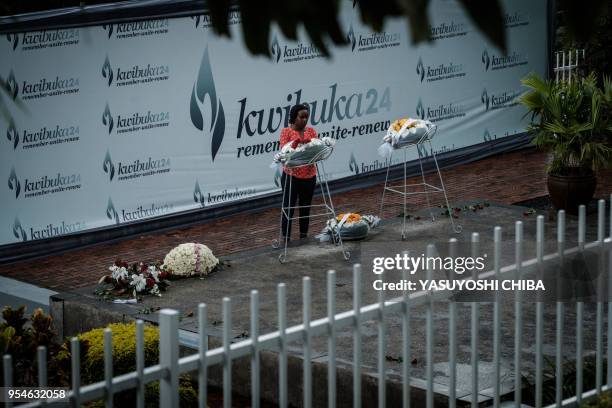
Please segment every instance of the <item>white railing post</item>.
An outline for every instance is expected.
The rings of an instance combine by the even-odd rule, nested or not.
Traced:
[[[410,383],[411,345],[410,318],[410,292],[408,289],[404,289],[403,296],[403,300],[402,315],[403,319],[402,330],[403,342],[402,344],[403,350],[402,354],[403,358],[402,366],[403,386],[402,395],[403,393],[403,408],[410,408],[410,402],[411,392]],[[408,282],[410,275],[408,269],[403,269],[402,274],[404,281]],[[408,251],[404,251],[403,254],[407,256],[409,255]]]
[[[434,337],[433,316],[433,298],[430,290],[426,307],[427,305],[426,314],[426,379],[427,383],[426,398],[426,404],[427,408],[434,408],[433,374],[434,357],[433,353],[434,343],[433,335]],[[435,246],[432,244],[428,244],[426,251],[426,258],[431,258],[435,256]],[[433,269],[429,262],[427,262],[427,280],[431,282],[433,278]]]
[[[223,400],[224,408],[232,408],[232,363],[230,350],[232,339],[231,332],[232,324],[231,303],[231,299],[224,296],[223,301],[223,348]]]
[[[378,407],[383,408],[386,406],[386,384],[385,343],[385,312],[384,301],[385,303],[384,290],[380,290],[378,293],[378,314],[379,318],[378,325]],[[383,283],[385,281],[385,272],[383,271],[379,276]]]
[[[472,408],[478,408],[479,403],[478,402],[479,389],[478,384],[479,362],[479,325],[480,315],[479,304],[477,301],[473,301],[471,305],[471,354],[472,376],[472,400],[471,404]],[[478,233],[474,232],[471,237],[471,253],[472,259],[479,257],[480,247],[480,239]],[[478,272],[475,268],[472,272],[472,279],[477,280],[478,278]]]
[[[6,353],[3,357],[3,372],[5,392],[4,398],[6,402],[5,403],[5,407],[10,408],[14,405],[10,401],[8,391],[12,384],[12,356]]]
[[[578,403],[582,403],[583,385],[583,334],[582,330],[583,324],[584,302],[577,299],[576,314],[576,399]],[[585,245],[586,223],[586,207],[580,204],[579,209],[578,240],[578,245],[581,252],[583,252]]]
[[[252,343],[251,358],[251,403],[253,408],[259,408],[260,404],[260,361],[258,340],[259,334],[259,295],[257,290],[252,290],[251,293],[250,323],[251,331],[250,335]]]
[[[280,283],[277,287],[277,302],[278,314],[279,336],[279,354],[278,358],[279,368],[279,407],[284,408],[288,406],[287,379],[287,363],[286,340],[287,317],[286,306],[286,287],[284,283]]]
[[[137,391],[137,408],[144,408],[145,398],[144,367],[145,368],[144,339],[144,323],[142,320],[138,319],[135,324],[136,324],[136,370],[138,381],[136,389]]]
[[[494,309],[494,364],[494,407],[497,408],[500,406],[500,398],[501,388],[500,379],[501,375],[500,370],[501,348],[501,293],[498,289],[495,294]],[[494,265],[495,281],[499,283],[500,279],[501,261],[501,253],[502,231],[501,227],[497,226],[494,229]]]
[[[80,374],[80,346],[79,341],[77,337],[72,337],[71,342],[71,373],[73,402],[75,406],[80,407],[81,402],[80,399],[80,385],[81,381]]]
[[[361,301],[361,265],[356,263],[353,267],[353,309],[355,316],[353,324],[353,406],[355,408],[361,408],[361,366],[362,362],[361,347],[361,340],[360,327],[361,321],[360,317]]]
[[[522,294],[520,290],[515,291],[515,353],[514,357],[515,381],[515,388],[514,392],[515,404],[517,408],[521,408],[522,392],[521,363],[522,359]],[[515,223],[515,257],[516,271],[515,275],[517,280],[520,280],[522,276],[522,266],[523,234],[523,224],[520,220]]]
[[[198,303],[198,344],[199,358],[198,381],[199,400],[198,403],[199,408],[207,408],[207,389],[208,369],[206,355],[208,348],[207,305],[203,303]]]
[[[311,320],[311,302],[312,297],[311,288],[311,279],[308,277],[303,277],[303,322],[305,330],[304,329],[303,344],[304,342],[303,351],[303,371],[304,393],[303,397],[304,403],[304,408],[311,408],[312,404],[312,376],[311,369],[312,365],[311,358],[311,336],[310,332]]]
[[[179,379],[178,364],[179,352],[178,331],[179,315],[176,310],[168,309],[162,309],[159,313],[159,357],[160,365],[165,369],[166,375],[160,380],[160,408],[178,408],[179,404]]]
[[[559,263],[557,281],[557,294],[558,300],[556,305],[557,309],[556,336],[556,376],[556,385],[555,402],[560,407],[563,399],[563,351],[564,308],[564,304],[561,298],[563,289],[562,280],[563,267],[564,263],[565,225],[565,210],[559,210],[557,224],[557,248],[559,259]]]
[[[103,334],[104,332],[104,377],[105,381],[106,403],[106,408],[113,408],[113,391],[112,387],[113,371],[113,364],[112,341],[112,333],[110,328],[105,328]]]
[[[329,270],[327,276],[327,298],[328,314],[328,407],[333,408],[336,406],[336,335],[335,318],[336,310],[335,287],[336,282],[335,275],[335,271]]]
[[[543,332],[544,306],[541,293],[538,291],[537,295],[536,310],[536,327],[535,350],[536,357],[535,378],[535,383],[536,387],[535,394],[535,400],[536,408],[541,408],[543,399],[543,379],[542,375],[543,367]],[[537,274],[536,279],[542,279],[543,274],[544,240],[544,215],[538,215],[537,218],[536,244],[537,262]]]

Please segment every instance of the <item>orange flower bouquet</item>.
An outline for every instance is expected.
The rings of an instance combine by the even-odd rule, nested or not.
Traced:
[[[317,235],[321,242],[332,241],[337,242],[339,237],[343,240],[357,240],[364,239],[372,228],[376,227],[380,221],[379,217],[368,215],[362,216],[357,213],[342,213],[332,219],[328,220],[326,225],[321,234]]]

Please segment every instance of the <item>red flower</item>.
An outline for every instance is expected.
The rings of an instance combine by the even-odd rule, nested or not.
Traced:
[[[163,280],[167,279],[169,275],[169,273],[165,271],[161,271],[158,275],[158,279]]]
[[[155,282],[153,278],[147,278],[146,281],[146,286],[150,288],[152,288],[155,284]]]
[[[298,140],[294,140],[291,145],[292,148],[295,149],[300,145],[300,142]]]

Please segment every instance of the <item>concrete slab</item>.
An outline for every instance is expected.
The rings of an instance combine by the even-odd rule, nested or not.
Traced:
[[[276,285],[285,282],[287,289],[288,325],[302,323],[302,277],[310,276],[312,284],[312,317],[316,319],[326,316],[326,271],[335,269],[337,313],[351,309],[353,296],[352,263],[363,264],[362,295],[363,305],[378,302],[378,293],[371,285],[379,277],[372,272],[372,258],[383,256],[392,257],[406,250],[413,254],[422,254],[429,243],[439,244],[441,254],[445,251],[444,244],[453,236],[461,242],[470,242],[472,232],[480,233],[481,253],[489,256],[487,267],[493,267],[493,226],[503,227],[502,265],[513,264],[515,259],[514,224],[518,219],[524,223],[524,259],[535,257],[536,215],[524,215],[525,208],[493,204],[478,211],[462,211],[458,221],[464,226],[461,234],[452,233],[448,218],[440,215],[441,209],[435,209],[437,220],[433,223],[428,217],[429,211],[421,211],[419,220],[409,220],[408,240],[401,241],[401,218],[386,221],[364,241],[345,243],[352,255],[349,263],[344,261],[339,247],[312,241],[304,242],[290,248],[287,263],[281,265],[277,258],[279,251],[267,248],[242,253],[227,259],[231,266],[202,280],[196,278],[174,282],[162,298],[147,297],[141,304],[118,307],[95,299],[92,288],[76,291],[78,295],[99,310],[111,309],[117,318],[140,318],[156,323],[156,315],[142,312],[159,306],[178,309],[182,317],[180,327],[187,332],[197,332],[197,305],[202,302],[208,304],[209,322],[217,322],[211,328],[211,344],[216,343],[221,335],[222,319],[222,298],[229,297],[232,302],[232,330],[237,339],[249,330],[250,290],[257,289],[260,295],[260,332],[265,333],[278,329]],[[491,399],[491,375],[493,355],[493,297],[472,298],[461,294],[457,299],[458,378],[457,395],[463,400],[471,398],[471,347],[471,303],[461,303],[470,300],[479,300],[479,401]],[[434,360],[436,364],[435,390],[440,395],[448,395],[448,365],[449,301],[434,303]],[[502,318],[501,351],[505,381],[503,387],[509,393],[512,389],[514,346],[514,322],[515,292],[503,292],[501,300]],[[412,384],[424,383],[426,362],[426,306],[418,306],[411,309]],[[535,293],[523,293],[522,374],[532,373],[535,362],[533,347],[535,335]],[[376,373],[378,335],[377,324],[371,320],[361,326],[364,372]],[[402,319],[398,314],[387,317],[386,355],[392,359],[402,356]],[[350,330],[340,330],[337,341],[337,357],[349,376],[352,357],[352,335]],[[595,349],[595,306],[587,302],[584,309],[584,322],[583,326],[585,354]],[[564,352],[570,359],[574,352],[575,336],[575,304],[568,303],[565,312]],[[545,354],[552,355],[555,336],[555,304],[548,302],[544,308],[544,324]],[[557,251],[555,222],[546,215],[547,254]],[[313,353],[323,365],[326,358],[327,340],[324,336],[312,340]],[[386,361],[389,379],[395,379],[401,390],[401,362]],[[577,236],[576,219],[567,216],[567,246],[573,246]],[[587,242],[596,238],[595,217],[588,217]],[[291,347],[297,368],[300,363],[300,344],[294,342]],[[400,280],[399,273],[387,273],[386,281]],[[547,276],[546,285],[550,287],[559,280]],[[425,272],[419,271],[413,276],[418,279],[425,277]],[[593,291],[594,283],[586,281],[587,291]],[[400,292],[385,294],[388,298],[399,296]],[[570,292],[575,294],[577,285],[570,284]],[[73,330],[64,325],[65,335]],[[248,371],[248,359],[243,368]],[[467,201],[460,206],[475,203]]]

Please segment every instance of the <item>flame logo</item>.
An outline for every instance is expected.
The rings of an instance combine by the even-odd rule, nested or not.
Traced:
[[[106,32],[107,30],[108,38],[110,38],[112,36],[114,28],[114,26],[113,24],[109,24],[107,25],[102,25],[102,27]]]
[[[277,36],[275,35],[272,42],[271,47],[271,54],[275,60],[276,64],[280,61],[281,53],[281,49],[279,45]]]
[[[482,54],[481,59],[482,62],[485,66],[485,71],[488,71],[490,64],[490,58],[487,50],[485,49]]]
[[[9,94],[14,98],[12,99],[16,99],[18,94],[18,85],[16,80],[14,74],[13,70],[11,70],[7,79],[6,84]]]
[[[110,220],[114,220],[117,225],[120,223],[119,219],[118,214],[116,211],[111,198],[109,196],[106,213],[107,216]]]
[[[112,181],[114,177],[115,171],[115,167],[111,159],[111,157],[109,152],[108,149],[105,158],[103,162],[103,169],[105,173],[109,174],[109,180]]]
[[[191,16],[192,19],[195,19],[195,28],[198,28],[200,23],[201,17],[202,16],[198,15],[196,16]]]
[[[420,98],[416,107],[416,115],[422,119],[426,118],[425,117],[425,112],[422,104],[422,100]]]
[[[351,45],[351,50],[353,53],[356,45],[356,37],[355,37],[353,28],[352,21],[350,27],[350,28],[347,34],[347,39],[348,41]]]
[[[349,165],[349,169],[357,175],[359,174],[359,167],[353,152],[352,152],[350,156]]]
[[[113,72],[108,56],[106,56],[104,63],[102,67],[102,75],[103,77],[108,79],[108,85],[109,87],[112,83],[113,79]]]
[[[8,186],[10,190],[14,190],[15,192],[15,198],[18,198],[20,193],[21,189],[20,183],[17,177],[16,172],[14,166],[12,166],[10,174],[8,180]]]
[[[192,92],[190,106],[190,114],[193,125],[199,130],[204,131],[206,125],[203,114],[205,110],[204,106],[207,95],[210,106],[210,123],[205,131],[211,135],[211,153],[213,162],[221,146],[225,131],[225,117],[223,107],[221,101],[217,97],[207,46],[202,59],[199,70],[197,79]]]
[[[489,129],[486,129],[484,130],[483,139],[485,142],[489,141],[493,140],[492,139],[488,130]]]
[[[282,175],[280,168],[277,168],[275,172],[274,178],[274,182],[275,186],[279,188],[281,187],[281,183]]]
[[[424,66],[421,58],[420,56],[417,64],[416,71],[416,72],[420,77],[420,81],[423,82],[425,74]]]
[[[485,106],[485,110],[489,110],[489,107],[490,99],[487,91],[485,87],[481,95],[481,101]]]
[[[15,50],[16,50],[17,47],[19,42],[18,40],[19,40],[18,34],[7,34],[6,36],[8,41],[11,42],[12,42],[12,49]]]
[[[199,203],[203,208],[205,205],[205,201],[204,196],[201,191],[199,184],[200,183],[196,180],[193,196],[194,202]]]
[[[18,218],[16,216],[13,226],[13,234],[17,239],[21,239],[23,242],[27,241],[27,235],[25,231],[22,227],[20,222]]]
[[[102,123],[106,126],[108,127],[108,131],[109,135],[112,131],[114,126],[114,121],[111,113],[109,107],[108,103],[107,103],[104,110],[102,118]]]
[[[14,148],[15,149],[17,148],[19,141],[19,137],[18,132],[13,121],[11,120],[9,127],[8,127],[6,135],[8,140],[13,142]]]

